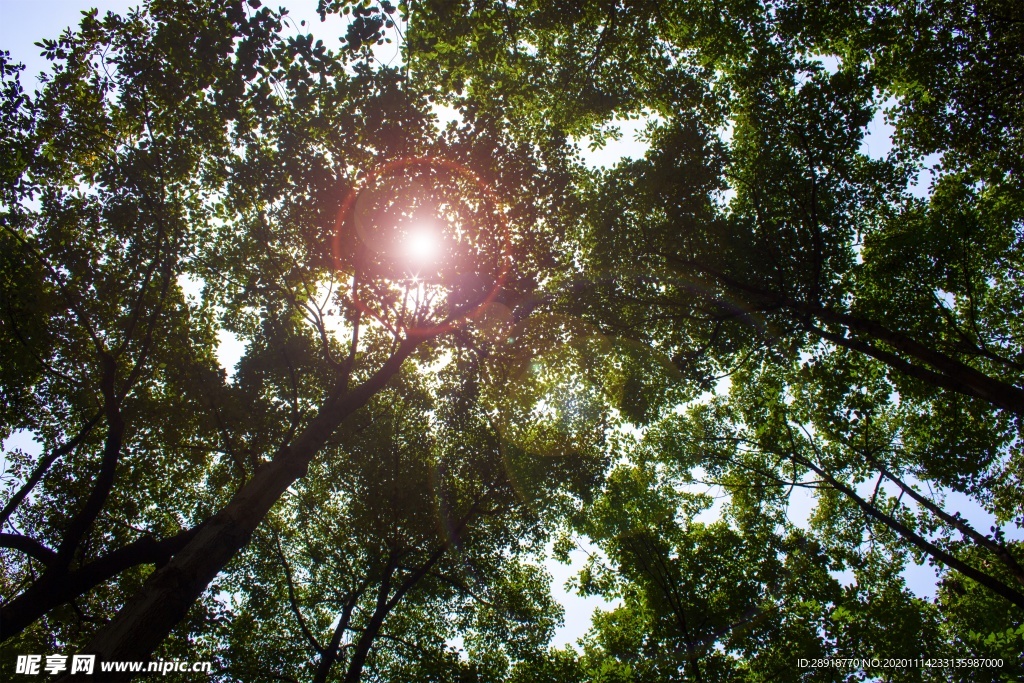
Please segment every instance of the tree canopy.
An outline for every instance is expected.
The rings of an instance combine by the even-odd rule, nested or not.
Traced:
[[[0,666],[11,676],[17,654],[94,653],[101,660],[213,660],[213,681],[582,681],[1017,680],[1024,675],[1024,282],[1024,13],[1010,0],[910,2],[410,2],[319,0],[318,15],[346,17],[346,32],[325,43],[257,0],[150,0],[124,16],[86,12],[78,28],[39,44],[51,68],[36,92],[24,90],[21,67],[0,52],[0,344],[0,437],[30,436],[41,452],[6,447],[0,481]],[[549,567],[583,549],[589,557],[570,583],[577,594],[604,598],[581,641],[551,645],[565,611],[552,594]],[[603,169],[586,165],[581,146],[609,144],[625,121],[644,120],[645,153]],[[865,136],[882,116],[892,130],[891,150],[870,155]],[[220,367],[217,349],[226,334],[245,346],[235,368]],[[890,667],[813,665],[826,659],[917,661]],[[907,579],[922,564],[938,573],[930,595]],[[374,49],[388,41],[401,47],[401,63],[381,64]]]

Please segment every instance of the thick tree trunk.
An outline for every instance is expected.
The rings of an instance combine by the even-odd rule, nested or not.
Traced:
[[[366,382],[349,392],[332,394],[314,419],[293,442],[282,448],[271,462],[260,467],[224,508],[209,519],[196,537],[165,566],[152,574],[143,586],[106,627],[99,631],[85,651],[97,654],[99,660],[146,660],[170,632],[186,615],[189,609],[219,572],[249,540],[253,532],[287,488],[306,473],[310,462],[342,421],[364,405],[397,373],[404,361],[418,345],[418,340],[406,340],[379,370]],[[109,681],[130,680],[131,674],[114,674]],[[78,676],[67,680],[93,680],[88,676]]]

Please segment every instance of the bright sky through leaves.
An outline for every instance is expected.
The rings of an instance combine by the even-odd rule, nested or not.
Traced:
[[[1020,273],[1024,271],[1024,128],[1018,85],[1004,75],[1024,71],[1024,23],[1013,0],[961,4],[881,0],[858,6],[796,0],[721,8],[710,2],[557,5],[489,0],[402,4],[329,0],[296,2],[284,23],[256,0],[156,0],[129,21],[86,17],[81,33],[46,41],[80,20],[71,1],[41,13],[34,4],[0,0],[3,46],[28,65],[23,97],[5,65],[0,93],[0,304],[0,428],[6,450],[0,473],[0,646],[59,642],[109,658],[138,659],[209,649],[230,680],[257,680],[270,669],[297,680],[716,681],[800,679],[793,657],[929,655],[957,651],[1007,659],[1006,677],[1024,676],[1024,508],[1021,504],[1024,336]],[[954,680],[958,672],[937,669],[906,680]]]

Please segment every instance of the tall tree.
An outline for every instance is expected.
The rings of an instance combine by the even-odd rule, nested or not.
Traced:
[[[996,65],[1020,62],[1021,11],[1008,3],[869,3],[865,5],[786,3],[595,4],[569,10],[559,4],[475,2],[469,25],[440,22],[441,4],[414,16],[410,34],[420,72],[457,92],[450,99],[504,112],[513,130],[550,130],[603,143],[616,119],[648,115],[647,154],[577,183],[587,207],[576,236],[582,272],[563,274],[573,293],[561,303],[610,334],[642,341],[685,376],[691,417],[658,445],[660,462],[676,462],[680,473],[673,486],[686,490],[688,476],[713,471],[734,502],[768,489],[774,497],[814,477],[820,522],[835,533],[827,555],[866,566],[888,556],[886,571],[856,575],[865,586],[886,576],[891,595],[903,593],[896,572],[912,553],[950,568],[944,581],[987,593],[1009,611],[1008,633],[1020,625],[1019,544],[1005,540],[1021,528],[1019,439],[1022,402],[1019,277],[1022,215],[1019,166],[1021,84]],[[679,394],[668,397],[650,372],[641,372],[619,410],[636,425],[681,423]],[[966,496],[996,520],[990,534],[974,527],[932,497],[943,492]],[[865,153],[866,128],[882,107],[895,132],[892,152],[880,160]],[[658,577],[639,577],[636,560],[613,562],[639,594]],[[875,555],[860,552],[864,532],[889,549]],[[636,638],[649,637],[654,627],[631,617]],[[931,170],[931,183],[915,189],[914,182],[923,167]],[[586,533],[605,539],[609,528],[594,524]],[[901,597],[911,614],[929,610]],[[681,572],[678,583],[701,578]],[[664,543],[661,529],[647,537]]]
[[[973,2],[586,4],[487,1],[403,4],[321,0],[317,11],[350,17],[340,52],[300,34],[257,2],[154,0],[126,17],[86,15],[79,31],[42,45],[54,68],[38,95],[23,93],[8,59],[1,60],[2,340],[12,360],[0,369],[2,436],[26,429],[43,445],[43,455],[11,454],[0,520],[4,564],[0,626],[7,651],[65,642],[112,659],[140,659],[202,641],[230,667],[223,676],[252,677],[268,666],[279,675],[334,679],[774,680],[795,676],[792,653],[915,656],[946,648],[1007,659],[1006,675],[1018,673],[1022,589],[1020,442],[1022,389],[1020,120],[1021,11],[1004,0]],[[577,589],[622,602],[598,615],[581,649],[542,649],[556,612],[531,561],[557,523],[598,547]],[[645,156],[596,172],[578,165],[574,145],[613,139],[616,120],[647,117]],[[941,582],[935,603],[911,595],[901,574],[912,561],[940,564]],[[896,131],[885,159],[865,153],[867,124],[883,113]],[[942,497],[962,496],[995,521],[989,534],[952,510]],[[371,47],[394,37],[404,40],[401,68],[375,64]],[[233,372],[221,370],[214,350],[227,333],[246,348]],[[812,491],[814,514],[798,525],[787,518],[792,493]],[[698,479],[726,492],[719,520],[709,519]],[[431,112],[437,102],[455,107],[461,118],[441,130]],[[967,675],[963,671],[902,671],[909,680]],[[461,635],[469,659],[456,658],[445,642]],[[913,184],[925,166],[932,171],[927,189]]]
[[[41,459],[19,456],[4,514],[10,532],[0,536],[8,566],[0,627],[16,647],[26,629],[67,603],[87,621],[107,618],[109,600],[128,602],[88,645],[106,659],[144,658],[155,649],[252,534],[276,501],[308,468],[341,424],[384,388],[421,344],[439,342],[488,299],[514,310],[550,260],[536,227],[558,222],[558,149],[509,144],[485,117],[439,133],[425,100],[397,70],[371,69],[367,50],[330,51],[307,36],[287,36],[277,13],[229,1],[196,7],[156,1],[125,17],[86,15],[80,30],[43,45],[55,72],[36,97],[19,90],[16,71],[4,62],[5,159],[4,263],[4,343],[19,349],[19,363],[5,367],[5,430],[30,429],[45,446]],[[422,219],[433,220],[439,254],[428,263],[410,263],[401,248]],[[232,381],[218,368],[213,354],[219,328],[235,333],[247,349]],[[199,298],[183,293],[187,284],[203,288]]]

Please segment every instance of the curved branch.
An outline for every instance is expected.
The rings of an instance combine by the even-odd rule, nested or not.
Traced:
[[[101,511],[113,486],[118,462],[120,458],[125,424],[121,416],[119,401],[116,395],[116,379],[117,367],[116,362],[110,354],[104,353],[101,357],[103,372],[101,386],[104,396],[104,407],[108,429],[100,471],[88,499],[81,509],[70,521],[58,549],[54,568],[66,569],[70,564],[74,554],[94,521]]]
[[[157,540],[148,535],[135,541],[71,572],[57,571],[51,567],[27,590],[0,608],[0,641],[13,637],[53,609],[82,595],[131,567],[143,564],[161,565],[193,539],[204,525],[200,524],[167,539]]]
[[[57,557],[56,553],[34,538],[20,534],[0,533],[0,546],[17,550],[41,562],[45,565],[51,565]]]

